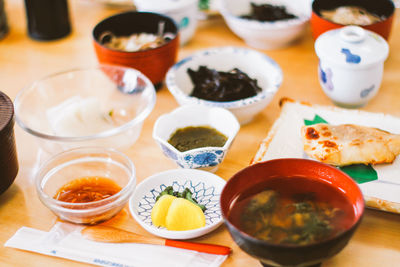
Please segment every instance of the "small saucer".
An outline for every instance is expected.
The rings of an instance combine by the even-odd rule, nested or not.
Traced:
[[[147,178],[139,184],[129,201],[129,209],[133,217],[144,229],[153,234],[162,237],[172,239],[189,239],[199,237],[212,231],[222,224],[223,220],[219,201],[221,192],[227,181],[216,175],[206,171],[191,169],[174,169],[155,174]],[[156,197],[168,186],[172,186],[175,191],[182,192],[185,188],[189,188],[193,194],[193,197],[201,204],[206,206],[205,216],[206,220],[206,226],[198,229],[183,231],[171,231],[161,227],[157,227],[152,224],[151,217],[151,211],[156,201]]]

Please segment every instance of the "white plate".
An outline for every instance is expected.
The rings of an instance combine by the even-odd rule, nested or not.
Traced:
[[[205,171],[192,169],[175,169],[158,173],[147,178],[139,184],[129,201],[129,210],[134,218],[144,229],[153,234],[162,237],[172,239],[187,239],[199,237],[212,231],[222,224],[223,220],[220,208],[220,194],[227,181],[214,174]],[[191,190],[195,199],[201,204],[206,206],[205,216],[206,220],[206,226],[198,229],[183,231],[171,231],[164,228],[154,226],[151,221],[151,211],[156,201],[156,197],[168,186],[173,186],[174,190],[181,192],[187,187]]]

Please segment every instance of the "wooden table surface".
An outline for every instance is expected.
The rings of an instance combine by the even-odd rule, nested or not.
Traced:
[[[22,0],[10,0],[5,3],[11,32],[0,43],[0,89],[13,99],[22,88],[39,78],[52,73],[76,67],[96,65],[97,61],[91,41],[91,30],[98,21],[127,8],[107,7],[92,0],[69,0],[73,33],[66,38],[51,42],[40,42],[29,39],[27,35],[24,5]],[[258,148],[259,143],[265,136],[280,112],[278,104],[280,98],[287,97],[316,104],[333,105],[322,91],[317,79],[317,60],[309,31],[300,42],[289,48],[264,52],[280,65],[284,74],[283,84],[269,106],[249,124],[242,127],[232,147],[216,174],[227,180],[235,173],[248,165]],[[33,138],[16,125],[15,129],[20,167],[19,173],[14,183],[0,198],[0,244],[4,244],[20,227],[26,226],[48,231],[56,221],[56,217],[38,200],[33,184],[32,169],[35,163],[37,148]],[[371,210],[366,210],[362,223],[347,247],[335,257],[323,263],[323,266],[400,266],[400,215]],[[179,106],[165,87],[157,93],[157,102],[154,110],[145,122],[140,138],[126,153],[133,161],[137,169],[138,182],[155,173],[177,167],[165,157],[151,137],[152,128],[155,120],[162,114]],[[379,94],[362,110],[388,113],[400,117],[400,30],[399,19],[396,20],[390,41],[391,54],[385,64],[385,72]],[[197,32],[191,42],[180,50],[178,58],[182,58],[202,48],[227,45],[246,46],[244,42],[234,35],[227,27],[221,18],[201,22]],[[87,266],[80,263],[0,246],[0,266]],[[261,266],[258,262],[247,255],[236,246],[225,227],[222,226],[215,231],[194,241],[224,244],[233,247],[233,254],[224,262],[223,266]],[[149,236],[133,219],[126,208],[118,215],[108,223]]]

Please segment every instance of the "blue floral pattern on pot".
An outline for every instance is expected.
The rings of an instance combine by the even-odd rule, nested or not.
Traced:
[[[224,151],[222,150],[201,150],[203,151],[198,151],[184,156],[183,158],[185,167],[188,168],[197,168],[212,167],[217,165],[222,162],[222,161],[224,157]]]
[[[361,61],[361,57],[358,55],[351,53],[350,49],[344,48],[342,48],[341,51],[346,57],[346,62],[348,63],[359,64]]]
[[[146,194],[143,197],[139,202],[137,212],[141,219],[147,224],[152,225],[151,218],[151,211],[156,201],[156,197],[168,186],[172,186],[175,192],[176,191],[182,192],[185,188],[189,188],[193,194],[193,196],[198,202],[206,207],[206,211],[204,212],[206,220],[206,225],[209,225],[221,219],[221,214],[219,202],[220,194],[216,193],[216,190],[214,186],[208,186],[203,182],[199,182],[195,183],[189,180],[183,181],[173,181],[172,184],[162,184],[152,189]]]
[[[333,74],[331,69],[329,68],[326,69],[326,71],[323,70],[320,64],[319,65],[319,73],[320,81],[321,81],[324,86],[325,84],[326,89],[333,91],[334,87],[333,85],[332,78]]]
[[[201,168],[212,167],[216,166],[222,162],[225,156],[225,152],[221,149],[209,148],[205,150],[201,150],[195,149],[197,150],[187,152],[183,152],[183,154],[178,153],[178,154],[166,146],[162,144],[160,144],[163,152],[166,156],[173,160],[182,168]]]
[[[194,157],[194,163],[198,165],[204,165],[213,166],[217,165],[217,160],[216,162],[217,157],[216,154],[208,152],[204,152],[206,153],[199,154]]]
[[[361,98],[365,98],[375,89],[375,85],[372,85],[371,87],[364,89],[361,91],[360,96]]]

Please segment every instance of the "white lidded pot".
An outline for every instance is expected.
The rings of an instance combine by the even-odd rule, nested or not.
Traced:
[[[175,21],[179,29],[180,37],[180,44],[183,45],[187,43],[193,36],[196,30],[198,22],[198,0],[134,0],[134,3],[138,10],[139,11],[160,13],[170,17]]]
[[[389,47],[387,43],[381,36],[357,26],[348,26],[338,29],[328,31],[318,37],[315,43],[315,50],[319,60],[319,81],[326,95],[338,106],[349,108],[356,108],[364,106],[371,99],[376,95],[381,84],[384,67],[384,62],[388,56],[389,51]]]

